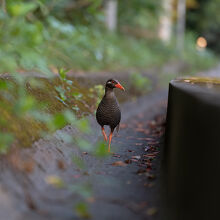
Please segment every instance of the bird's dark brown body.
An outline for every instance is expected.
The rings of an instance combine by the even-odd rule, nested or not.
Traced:
[[[121,118],[121,112],[119,107],[118,102],[115,96],[113,89],[109,90],[111,91],[106,91],[106,93],[99,105],[96,113],[96,117],[97,121],[102,127],[105,125],[109,125],[112,131],[116,128],[115,127],[119,126],[119,125]]]
[[[113,90],[114,88],[118,88],[124,90],[124,89],[121,85],[117,80],[116,80],[111,79],[106,82],[105,90],[105,94],[100,103],[97,109],[96,116],[97,121],[101,127],[104,138],[107,142],[107,137],[105,133],[104,128],[105,125],[110,126],[111,130],[111,132],[109,138],[109,146],[108,150],[110,151],[110,146],[113,132],[116,127],[119,128],[119,126],[121,118],[121,112],[115,95]]]

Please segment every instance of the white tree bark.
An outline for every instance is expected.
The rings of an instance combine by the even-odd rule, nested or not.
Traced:
[[[177,11],[178,15],[177,26],[177,48],[180,52],[182,50],[184,46],[185,30],[185,25],[186,9],[186,0],[178,0],[178,4]]]
[[[8,12],[6,10],[6,1],[5,0],[1,0],[1,6],[4,13]]]
[[[115,31],[117,27],[117,8],[118,4],[117,0],[108,0],[105,5],[105,12],[106,22],[106,26],[109,31]]]
[[[159,38],[166,43],[168,43],[170,41],[172,33],[172,0],[163,0],[162,3],[162,14],[160,18],[159,30],[158,35],[159,33]]]

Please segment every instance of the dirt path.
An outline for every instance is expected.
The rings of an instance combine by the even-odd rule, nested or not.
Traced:
[[[73,144],[66,143],[58,130],[53,136],[35,143],[32,148],[20,150],[1,160],[0,187],[1,194],[0,201],[0,219],[19,220],[36,220],[47,220],[51,219],[56,220],[66,220],[79,218],[73,207],[81,201],[81,196],[78,195],[79,187],[84,194],[88,194],[91,188],[93,193],[86,199],[92,219],[102,220],[123,219],[157,219],[159,211],[158,209],[160,200],[159,193],[159,149],[162,143],[163,127],[166,105],[164,101],[167,97],[167,91],[159,91],[138,99],[134,102],[126,103],[122,106],[122,112],[123,116],[121,129],[118,136],[114,137],[112,145],[112,150],[117,154],[105,158],[99,159],[88,154],[81,154]],[[100,129],[93,116],[91,122],[93,130],[93,134],[81,137],[90,140],[92,147],[101,137]],[[67,184],[69,189],[54,187],[54,179],[50,180],[54,175],[59,176]],[[80,169],[71,161],[74,155],[80,156],[87,166],[87,169]],[[62,131],[72,135],[80,135],[72,126],[66,126]],[[48,184],[48,177],[51,184]]]
[[[105,219],[109,220],[116,219],[134,219],[138,220],[145,219],[157,219],[160,205],[159,176],[160,165],[159,161],[161,146],[162,148],[165,114],[165,106],[164,102],[159,102],[154,104],[154,106],[139,114],[122,124],[123,128],[120,133],[119,137],[116,137],[113,143],[115,155],[106,160],[100,169],[101,175],[95,177],[95,196],[96,194],[95,202],[92,204],[91,209],[94,219]]]
[[[212,77],[217,78],[215,77],[219,78],[220,76],[220,64],[218,64],[216,68],[211,69],[211,70],[198,73],[199,76],[205,76]]]

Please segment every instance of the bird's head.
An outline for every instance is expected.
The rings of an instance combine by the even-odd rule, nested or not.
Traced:
[[[113,79],[109,79],[106,83],[106,88],[115,89],[113,88],[118,88],[124,91],[126,90],[124,88],[117,80]]]

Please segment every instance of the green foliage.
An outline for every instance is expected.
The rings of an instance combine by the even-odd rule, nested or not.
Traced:
[[[92,151],[92,147],[91,143],[86,140],[80,138],[76,138],[76,142],[78,147],[79,147],[79,149],[83,151],[90,152]]]
[[[56,78],[52,79],[28,78],[18,74],[13,75],[13,79],[7,79],[4,76],[0,81],[0,112],[1,116],[0,123],[0,130],[2,134],[7,133],[14,136],[13,144],[16,142],[16,146],[31,146],[31,143],[39,138],[47,132],[53,132],[64,127],[65,125],[70,124],[77,128],[80,132],[88,134],[91,131],[89,123],[85,118],[81,119],[77,118],[82,116],[93,112],[95,107],[94,102],[96,102],[94,95],[91,99],[88,90],[81,87],[75,82],[74,85],[67,89],[69,85],[66,80],[65,83]],[[65,96],[69,98],[65,101],[65,105],[59,100],[57,98],[57,93],[56,89],[59,85],[65,89]],[[60,134],[65,142],[69,143],[74,141],[72,137],[64,134]],[[7,142],[2,137],[2,148],[8,143],[8,144],[4,149],[9,149],[11,142]],[[76,98],[72,95],[73,91],[82,94],[80,99]],[[80,112],[70,108],[73,106],[81,110]],[[10,140],[7,137],[6,140]]]
[[[204,0],[197,0],[198,4],[198,7],[188,10],[187,15],[187,26],[189,29],[197,34],[197,36],[205,36],[208,42],[208,47],[219,53],[220,53],[220,45],[218,41],[219,41],[220,33],[220,16],[219,12],[220,8],[219,0],[206,1]]]
[[[156,23],[157,25],[160,9],[160,5],[161,1],[147,0],[149,1],[141,0],[135,0],[131,1],[121,0],[117,2],[119,2],[119,21],[120,25],[130,25],[138,27],[147,28],[151,29],[151,31],[156,28]]]
[[[100,157],[104,157],[109,155],[108,150],[107,152],[106,142],[103,141],[96,144],[96,146],[95,153],[94,151],[95,156]]]
[[[32,110],[36,107],[36,103],[34,98],[33,97],[29,95],[23,94],[24,95],[20,95],[20,96],[16,101],[14,105],[14,113],[19,116],[20,115],[24,115]]]
[[[186,65],[185,66],[185,67],[180,74],[185,74],[190,75],[195,73],[201,70],[205,70],[210,68],[217,64],[218,62],[218,60],[211,51],[207,50],[202,51],[198,51],[196,48],[196,35],[193,33],[188,33],[186,36],[185,42],[185,46],[184,50],[180,56],[177,53],[176,58],[177,58]]]
[[[84,183],[86,184],[81,185],[83,184],[79,185],[75,184],[69,184],[67,187],[71,192],[79,194],[85,199],[86,199],[92,196],[92,185],[88,183]]]
[[[88,207],[86,203],[80,202],[82,203],[78,203],[75,208],[76,213],[77,213],[80,218],[91,218],[91,216],[88,211]]]
[[[59,70],[58,68],[58,73],[62,83],[66,83],[71,86],[73,83],[73,81],[72,80],[68,80],[67,78],[67,74],[69,70],[68,69],[60,68]],[[69,88],[68,86],[67,89]]]
[[[59,129],[63,127],[67,124],[67,121],[64,114],[62,113],[55,113],[57,114],[53,115],[52,120],[50,120],[48,124],[49,124],[49,126],[50,130],[55,131],[57,129]]]
[[[75,99],[80,100],[82,98],[82,94],[78,92],[73,92],[72,95],[73,95]]]
[[[67,99],[65,95],[65,91],[66,92],[64,88],[61,86],[56,86],[55,88],[58,93],[59,93],[59,97],[56,98],[66,105],[65,100]]]
[[[138,90],[142,92],[148,91],[151,90],[151,82],[148,77],[143,76],[139,73],[135,72],[131,74],[130,79],[131,82],[134,87]]]
[[[7,15],[0,11],[1,16],[0,17],[0,28],[5,31],[0,31],[0,42],[2,46],[0,54],[0,72],[9,71],[7,72],[12,72],[20,68],[30,70],[36,69],[48,73],[49,71],[46,58],[43,54],[44,50],[42,46],[45,39],[46,30],[44,30],[42,22],[37,21],[29,22],[25,20],[24,16],[15,17]]]
[[[77,121],[77,126],[80,131],[84,133],[89,134],[91,131],[90,125],[88,119],[84,118]]]
[[[0,133],[0,153],[3,154],[7,153],[12,142],[13,142],[14,138],[12,134],[8,133]]]
[[[30,1],[21,0],[15,1],[7,1],[7,14],[0,10],[0,42],[1,46],[0,57],[0,72],[12,72],[16,70],[33,70],[42,72],[46,74],[50,74],[52,69],[58,69],[60,80],[69,85],[73,83],[66,78],[67,68],[93,71],[96,70],[117,70],[133,68],[138,69],[143,69],[161,65],[167,62],[175,55],[173,49],[164,45],[155,38],[158,25],[158,18],[160,10],[160,2],[151,0],[149,1],[119,1],[119,26],[122,31],[124,26],[128,25],[132,27],[131,32],[125,32],[125,34],[109,33],[104,30],[103,25],[103,15],[102,1],[98,0],[87,1],[85,0],[72,2],[68,0],[64,1],[61,0],[52,2],[48,0]],[[57,97],[65,106],[66,102],[66,89],[63,85],[57,87],[58,96]],[[138,39],[134,36],[138,35],[138,28],[146,30],[146,36]],[[148,36],[153,36],[153,39],[148,39]]]
[[[81,169],[85,169],[85,165],[83,160],[81,160],[83,159],[78,156],[73,156],[72,160],[75,165],[79,168]]]
[[[38,7],[38,3],[36,2],[24,2],[20,1],[14,2],[16,1],[11,1],[9,0],[9,4],[7,5],[8,13],[12,16],[24,16],[31,12],[32,12]]]
[[[92,88],[89,89],[91,90],[89,90],[92,98],[95,94],[96,100],[97,98],[96,105],[97,107],[98,105],[99,104],[101,100],[104,95],[104,86],[102,85],[96,85]]]

